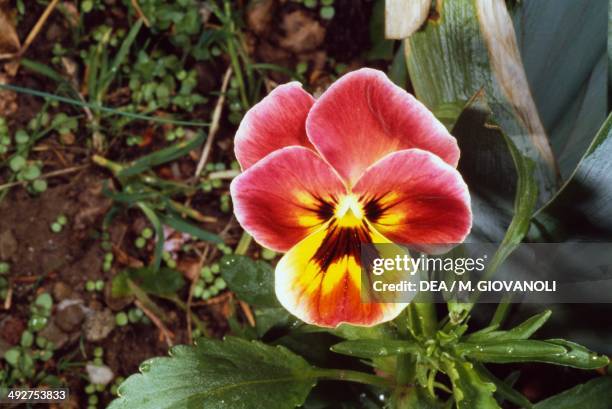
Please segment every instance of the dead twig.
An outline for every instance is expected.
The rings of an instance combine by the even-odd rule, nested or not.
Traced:
[[[5,299],[4,306],[3,306],[5,310],[10,310],[10,309],[12,305],[12,301],[13,289],[12,285],[9,285],[9,288]]]
[[[225,100],[227,89],[232,72],[232,68],[230,66],[226,71],[223,80],[220,94],[213,112],[211,124],[206,142],[204,147],[198,164],[194,176],[196,179],[201,173],[208,159],[214,138],[219,128],[219,124]]]
[[[251,327],[255,327],[256,324],[255,319],[250,307],[247,303],[243,301],[239,301],[239,304],[248,322]]]
[[[219,295],[213,298],[199,302],[193,303],[193,306],[198,306],[213,305],[220,304],[227,301],[232,299],[232,293],[230,292],[226,292],[224,293]]]
[[[139,17],[140,18],[142,19],[145,26],[150,27],[150,22],[144,13],[139,4],[137,0],[131,0],[131,3]]]
[[[135,300],[134,302],[136,306],[142,310],[145,314],[154,324],[159,330],[161,334],[167,343],[168,347],[173,347],[173,341],[174,335],[153,312],[146,308],[140,300]]]
[[[29,47],[38,35],[52,12],[55,8],[59,2],[59,0],[52,0],[39,18],[37,22],[28,35],[24,43],[19,52],[20,57],[25,54]]]
[[[90,165],[82,165],[50,172],[40,176],[41,179],[45,179],[53,177],[60,176],[72,173],[79,171],[88,167]],[[0,186],[0,191],[17,186],[27,184],[29,181],[17,181],[15,182],[7,183]]]

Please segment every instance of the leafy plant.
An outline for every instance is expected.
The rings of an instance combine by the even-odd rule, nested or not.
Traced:
[[[532,337],[552,315],[548,309],[509,329],[503,326],[510,305],[500,303],[488,326],[478,329],[468,325],[475,303],[448,302],[447,315],[439,321],[433,304],[411,303],[395,321],[369,329],[344,325],[330,331],[295,321],[288,316],[275,300],[271,264],[239,254],[221,259],[221,276],[238,299],[252,305],[256,322],[254,331],[236,321],[232,331],[254,342],[229,337],[222,341],[200,340],[195,347],[179,347],[169,356],[144,363],[143,374],[130,377],[119,391],[120,397],[111,407],[168,407],[195,406],[259,408],[327,407],[312,405],[326,393],[320,392],[321,380],[350,381],[363,385],[360,390],[380,394],[381,401],[364,403],[363,407],[422,408],[500,408],[503,401],[523,408],[567,408],[608,405],[609,377],[601,377],[534,405],[512,386],[516,379],[499,379],[487,366],[491,364],[538,362],[587,370],[604,368],[610,360],[574,342],[560,339],[538,339]],[[405,59],[415,93],[456,136],[463,154],[459,168],[471,188],[475,219],[472,237],[476,240],[494,240],[501,243],[485,274],[488,279],[526,237],[559,237],[559,232],[589,232],[600,239],[607,229],[605,180],[605,161],[610,131],[608,119],[571,177],[559,189],[557,169],[566,178],[568,163],[576,164],[575,154],[563,154],[559,169],[550,165],[551,149],[544,146],[537,131],[539,118],[526,120],[525,112],[542,109],[544,91],[535,90],[535,101],[523,99],[520,106],[509,88],[497,54],[490,49],[497,38],[487,25],[484,2],[436,2],[424,26],[404,42]],[[526,55],[525,73],[515,83],[525,87],[527,77],[535,88],[548,89],[545,80],[533,83],[541,66],[530,60],[542,41],[531,47],[529,37],[540,38],[524,21],[551,11],[546,4],[536,6],[533,2],[516,2],[508,15],[499,7],[502,25],[514,16],[521,49]],[[561,103],[543,114],[543,127],[550,135],[556,155],[558,146],[576,136],[555,123],[563,109]],[[162,384],[171,384],[177,395],[151,398],[146,394]],[[253,101],[242,77],[236,77],[244,109]],[[389,43],[379,42],[370,57],[390,59]],[[567,212],[574,212],[591,223],[579,227],[568,226]],[[562,78],[583,81],[570,67],[550,81]],[[591,191],[591,199],[576,203],[577,190],[586,188]],[[594,93],[585,88],[582,103],[594,103]],[[228,51],[235,69],[241,65],[228,42]],[[564,4],[563,19],[571,20],[572,4]],[[579,115],[559,119],[585,125]],[[181,379],[198,377],[196,384]],[[354,360],[334,361],[344,355]],[[286,346],[279,350],[265,344]]]

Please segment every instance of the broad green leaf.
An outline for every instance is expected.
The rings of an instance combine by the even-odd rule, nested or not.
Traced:
[[[501,409],[493,395],[496,390],[495,385],[491,382],[484,379],[478,374],[471,363],[459,360],[445,359],[443,363],[444,368],[452,383],[453,389],[453,396],[456,403],[457,409]]]
[[[528,232],[532,216],[535,210],[538,198],[538,188],[535,178],[533,161],[522,154],[511,139],[502,132],[497,125],[491,122],[488,117],[488,107],[481,94],[476,94],[455,127],[463,137],[459,137],[459,143],[470,146],[459,165],[461,171],[467,178],[468,185],[474,191],[473,200],[474,224],[473,235],[479,238],[493,238],[499,235],[496,231],[499,227],[499,221],[505,221],[496,208],[496,198],[500,198],[499,194],[494,192],[494,188],[491,183],[504,183],[501,179],[489,178],[487,173],[483,184],[481,175],[483,170],[479,168],[482,159],[490,162],[490,169],[499,166],[512,166],[516,179],[512,217],[499,246],[487,267],[483,279],[490,279],[498,268],[522,241]],[[463,117],[477,115],[476,123],[483,123],[478,136],[488,138],[488,143],[493,145],[483,147],[478,140],[473,138],[476,133],[470,134],[470,121],[464,122]],[[469,311],[473,306],[467,304],[462,307]],[[451,310],[456,314],[456,307]]]
[[[185,281],[181,273],[175,270],[165,267],[163,267],[156,271],[146,268],[131,271],[129,274],[131,280],[135,282],[139,287],[148,293],[156,295],[173,295],[185,285]]]
[[[574,387],[559,394],[549,398],[534,405],[534,409],[609,409],[612,401],[612,377],[600,377],[589,381],[583,384]]]
[[[371,47],[366,54],[366,58],[369,60],[389,60],[393,57],[394,41],[385,38],[384,32],[385,16],[385,0],[377,0],[372,7],[372,12],[369,25],[369,34]],[[403,70],[405,73],[405,64]]]
[[[505,139],[497,124],[491,121],[491,112],[487,98],[481,90],[473,96],[467,104],[459,104],[464,107],[451,132],[457,139],[461,151],[461,155],[458,168],[470,189],[471,203],[473,214],[473,226],[468,240],[475,242],[481,241],[488,242],[501,242],[512,219],[517,187],[517,173],[514,162]],[[445,108],[451,113],[454,108]],[[451,117],[446,121],[452,121]]]
[[[269,263],[259,260],[254,260],[248,256],[236,255],[229,255],[223,257],[220,264],[221,268],[221,275],[227,283],[229,289],[235,293],[238,298],[252,305],[263,307],[281,307],[276,297],[274,287],[274,269]]]
[[[402,42],[395,55],[390,66],[389,67],[387,73],[390,79],[397,85],[405,89],[408,84],[408,74],[406,68],[405,56],[404,47],[404,43]]]
[[[257,307],[253,310],[255,317],[257,335],[261,338],[271,329],[278,326],[287,326],[294,322],[295,320],[288,311],[281,307]]]
[[[477,15],[480,31],[487,48],[490,65],[496,83],[499,87],[503,96],[514,111],[515,118],[526,131],[529,140],[543,161],[556,176],[558,172],[558,166],[545,130],[538,113],[529,85],[522,61],[512,20],[505,1],[475,0]]]
[[[424,351],[418,343],[411,341],[379,339],[381,340],[360,340],[346,341],[336,344],[331,347],[331,351],[341,354],[362,358],[376,358],[406,354],[416,354]]]
[[[555,170],[538,149],[541,143],[534,143],[533,139],[541,139],[542,135],[528,132],[525,123],[525,115],[518,114],[498,83],[490,63],[487,49],[478,22],[477,2],[470,0],[457,0],[437,3],[437,13],[428,20],[424,28],[414,33],[406,42],[407,64],[411,80],[418,98],[434,112],[445,106],[465,103],[474,95],[481,90],[486,94],[493,115],[504,132],[515,144],[521,153],[534,161],[541,201],[549,197],[556,188],[556,179]],[[504,180],[503,184],[494,186],[495,190],[513,185],[515,178],[511,172],[504,172],[503,163],[481,163],[479,166],[488,166],[493,173],[487,172],[490,177]],[[481,148],[488,142],[480,139]],[[463,155],[466,149],[461,146]],[[489,161],[495,160],[489,155]]]
[[[548,133],[563,176],[568,177],[587,148],[590,135],[594,135],[606,116],[607,103],[606,98],[607,81],[606,54],[606,34],[608,23],[608,0],[577,1],[571,0],[522,0],[511,10],[524,65],[540,117]],[[568,30],[567,27],[580,27],[580,30]]]
[[[518,175],[513,218],[500,245],[487,268],[485,275],[490,278],[496,270],[515,249],[522,241],[529,230],[531,218],[535,210],[538,196],[538,188],[534,176],[534,166],[532,161],[521,154],[510,139],[506,138],[509,149],[514,162],[516,171]]]
[[[598,132],[584,156],[570,178],[552,200],[536,214],[535,223],[537,227],[530,234],[536,238],[542,238],[555,241],[573,239],[573,238],[603,240],[612,238],[612,162],[610,158],[612,154],[612,115],[610,115]]]
[[[130,376],[119,388],[119,398],[110,404],[109,409],[227,409],[292,409],[303,403],[316,380],[311,367],[305,360],[282,347],[272,347],[256,341],[251,342],[235,338],[228,338],[223,341],[204,339],[199,340],[196,346],[179,346],[172,348],[170,357],[156,358],[143,362],[140,369],[142,373]]]

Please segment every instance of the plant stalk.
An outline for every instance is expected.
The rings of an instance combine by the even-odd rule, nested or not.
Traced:
[[[375,375],[357,371],[341,369],[315,369],[311,374],[320,379],[335,380],[353,382],[375,386],[386,389],[390,389],[394,387],[395,383],[393,380]]]

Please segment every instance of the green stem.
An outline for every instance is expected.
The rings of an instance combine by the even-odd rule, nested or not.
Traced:
[[[506,318],[508,314],[510,309],[512,296],[510,295],[505,295],[501,302],[497,307],[493,317],[489,325],[501,325]]]
[[[123,166],[118,163],[115,162],[103,157],[99,155],[93,155],[92,157],[92,161],[96,164],[102,167],[109,169],[112,173],[116,175],[124,169]]]
[[[416,361],[413,355],[408,354],[404,354],[397,357],[396,364],[396,372],[395,376],[397,384],[402,385],[412,384],[416,375]],[[398,317],[396,320],[399,334],[404,339],[412,339],[413,337],[410,333],[409,329],[410,325],[410,318],[408,308],[406,308]]]
[[[393,388],[395,384],[392,380],[378,376],[357,371],[338,369],[315,369],[312,373],[313,376],[320,379],[335,380],[353,382],[375,386],[387,389]]]
[[[244,110],[249,109],[249,104],[241,65],[240,64],[234,41],[236,40],[235,29],[235,25],[231,16],[231,5],[229,1],[225,1],[225,16],[228,22],[230,33],[227,43],[228,52],[233,70],[239,85],[241,101]]]
[[[134,120],[141,120],[158,123],[171,124],[178,126],[199,127],[209,127],[211,123],[176,120],[170,119],[161,115],[155,116],[151,116],[125,111],[118,108],[112,108],[93,103],[89,103],[70,98],[65,97],[32,89],[6,84],[0,84],[0,89],[4,89],[35,96],[53,100],[64,103],[83,108],[90,108],[90,109],[130,118]]]
[[[250,245],[252,241],[252,238],[245,230],[242,235],[238,244],[237,245],[234,253],[237,255],[245,255],[247,252]]]

